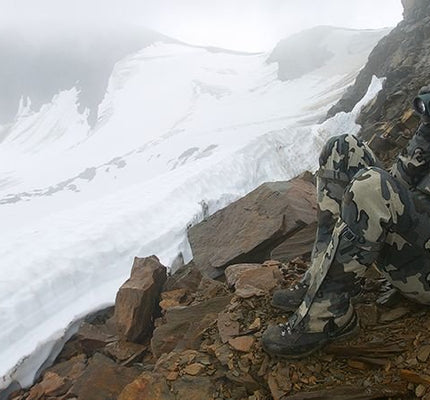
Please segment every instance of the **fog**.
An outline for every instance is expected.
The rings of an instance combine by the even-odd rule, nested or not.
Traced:
[[[270,52],[280,40],[296,32],[318,25],[329,25],[353,28],[377,28],[396,25],[401,19],[402,9],[401,0],[310,0],[306,2],[298,0],[115,0],[0,0],[0,124],[10,122],[16,114],[20,97],[30,96],[34,111],[60,91],[76,86],[81,90],[80,105],[90,109],[90,123],[95,123],[97,107],[103,98],[110,74],[115,63],[128,54],[138,50],[158,40],[169,41],[163,34],[188,43],[251,52],[263,51]]]
[[[16,0],[2,0],[0,4],[0,26],[19,26],[21,30],[29,29],[36,30],[39,34],[47,31],[52,34],[62,30],[80,29],[89,30],[99,27],[125,25],[144,26],[192,43],[217,46],[244,51],[257,51],[266,50],[271,47],[282,37],[315,25],[331,25],[355,28],[376,28],[396,25],[401,18],[402,11],[401,0],[209,0]]]

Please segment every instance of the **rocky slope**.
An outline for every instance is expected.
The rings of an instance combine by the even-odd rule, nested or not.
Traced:
[[[384,87],[373,101],[363,109],[357,121],[362,126],[361,135],[364,139],[368,140],[380,157],[388,163],[404,146],[416,127],[418,120],[413,114],[412,107],[412,101],[420,87],[429,83],[430,69],[430,3],[426,0],[402,0],[404,8],[404,20],[385,37],[378,44],[369,56],[368,62],[358,76],[354,84],[345,94],[338,103],[329,110],[328,118],[341,111],[349,112],[366,91],[373,75],[387,78]]]
[[[42,373],[37,383],[27,390],[20,390],[0,397],[16,400],[137,400],[213,400],[232,399],[240,400],[369,399],[430,399],[430,332],[430,314],[427,308],[409,303],[402,298],[390,296],[390,291],[373,269],[369,271],[365,287],[356,305],[361,321],[360,335],[348,343],[336,343],[312,356],[293,362],[269,357],[261,348],[260,339],[268,324],[284,322],[288,316],[272,308],[270,304],[273,289],[293,285],[306,270],[315,227],[315,201],[299,202],[304,198],[314,198],[315,191],[308,175],[290,181],[262,186],[190,230],[196,260],[170,276],[155,256],[135,260],[130,277],[118,291],[115,306],[89,317],[66,345],[53,365]],[[221,223],[235,215],[245,220],[239,233],[233,225]],[[278,201],[286,202],[285,209],[280,228],[273,229],[279,216]],[[244,262],[249,254],[250,263],[231,265],[239,253]],[[215,281],[205,274],[215,269],[219,278]],[[277,252],[278,260],[263,260]],[[266,234],[255,235],[256,228]],[[201,242],[207,243],[202,254]],[[252,220],[259,220],[258,224],[248,224]],[[295,257],[298,250],[304,256]],[[230,256],[226,257],[227,242]],[[262,204],[261,199],[273,201]],[[215,223],[218,231],[212,229]]]

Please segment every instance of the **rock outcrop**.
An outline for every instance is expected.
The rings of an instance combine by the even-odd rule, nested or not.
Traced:
[[[193,262],[198,269],[208,276],[214,278],[221,276],[227,265],[254,262],[260,263],[269,258],[272,251],[285,241],[291,239],[300,231],[316,221],[316,197],[314,184],[300,177],[287,182],[281,182],[265,183],[247,195],[223,209],[217,212],[201,223],[190,228],[188,232],[189,239],[193,253]]]
[[[353,86],[350,87],[338,103],[330,109],[327,116],[330,117],[341,111],[349,112],[360,99],[364,96],[371,81],[373,75],[386,78],[383,88],[374,100],[363,109],[357,121],[362,127],[360,135],[369,142],[380,158],[388,164],[399,151],[404,147],[418,123],[418,118],[413,115],[412,108],[412,101],[421,86],[429,84],[430,70],[430,2],[426,0],[403,0],[404,10],[404,20],[385,37],[381,40],[369,56],[368,62],[359,74]]]
[[[139,342],[150,336],[152,331],[155,312],[158,305],[159,298],[162,287],[167,277],[167,269],[159,261],[157,257],[154,256],[142,259],[135,258],[131,273],[131,277],[122,285],[117,294],[115,305],[115,318],[119,337],[124,340],[134,342]]]

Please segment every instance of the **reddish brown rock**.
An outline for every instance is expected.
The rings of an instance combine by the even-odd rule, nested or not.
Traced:
[[[251,336],[240,336],[242,337],[233,338],[229,339],[228,343],[236,350],[242,352],[249,352],[255,341],[255,338]]]
[[[239,334],[239,330],[240,326],[239,322],[232,318],[235,316],[230,313],[223,312],[218,315],[217,325],[220,337],[222,343],[227,343],[229,339]]]
[[[259,383],[256,382],[252,376],[247,373],[243,374],[235,374],[230,371],[226,373],[226,378],[235,383],[241,387],[245,388],[248,392],[252,392],[256,390],[260,387]]]
[[[224,296],[230,293],[227,288],[226,285],[221,282],[207,277],[203,277],[198,287],[197,291],[205,297],[203,298],[212,298],[217,297]]]
[[[131,273],[131,277],[122,285],[117,294],[115,305],[115,318],[120,339],[125,340],[139,342],[145,339],[151,334],[153,327],[154,313],[158,306],[158,302],[161,290],[166,278],[166,268],[159,261],[157,257],[153,256],[144,259],[135,258]]]
[[[317,226],[317,221],[305,227],[294,235],[292,237],[288,238],[278,246],[272,250],[271,254],[271,258],[287,263],[297,257],[310,254],[312,250],[315,239]]]
[[[39,384],[45,396],[59,396],[65,394],[72,385],[71,381],[63,377],[61,377],[55,373],[49,371],[44,374],[43,379]]]
[[[184,373],[193,376],[200,375],[205,369],[204,365],[203,365],[199,363],[192,363],[194,364],[187,365],[184,369]]]
[[[173,389],[176,395],[176,399],[197,400],[212,399],[214,395],[215,389],[210,379],[206,377],[197,377],[185,376],[178,380],[173,383]]]
[[[176,348],[179,349],[197,349],[200,344],[200,337],[204,330],[216,320],[218,315],[230,302],[231,296],[224,296],[208,300],[198,304],[186,307],[178,307],[167,310],[165,317],[167,323],[155,328],[151,342],[151,347],[153,355],[158,358],[162,353],[168,353]]]
[[[228,267],[225,272],[228,284],[230,285],[234,285],[236,295],[242,298],[248,298],[254,296],[262,296],[279,286],[283,279],[282,274],[277,266],[273,265],[242,264],[240,265],[233,265]]]
[[[179,289],[161,293],[161,297],[160,306],[163,310],[166,310],[170,308],[179,306],[181,303],[185,298],[187,294],[187,290],[183,288]]]
[[[87,365],[87,359],[85,355],[82,354],[74,357],[69,360],[61,362],[49,368],[49,371],[58,375],[58,376],[65,377],[73,381],[74,380],[81,376],[85,369]]]
[[[241,275],[246,271],[256,270],[260,268],[261,268],[261,264],[251,263],[245,263],[243,264],[237,264],[231,265],[225,269],[225,276],[227,285],[231,288],[234,288]]]
[[[44,395],[44,392],[42,387],[38,384],[36,384],[30,389],[29,394],[27,398],[29,400],[37,400],[41,399]]]
[[[190,263],[182,267],[175,271],[172,275],[168,276],[167,281],[165,282],[163,290],[166,291],[171,291],[177,289],[185,289],[193,293],[198,287],[202,278],[201,272],[197,269],[192,260]]]
[[[175,400],[175,396],[171,393],[164,377],[160,374],[145,372],[124,388],[118,398],[118,400]]]
[[[209,350],[213,352],[213,353],[220,362],[222,365],[226,366],[230,360],[233,355],[228,345],[217,346],[213,345]]]
[[[126,385],[133,381],[139,375],[139,371],[133,368],[127,368],[118,365],[102,354],[96,353],[89,361],[88,366],[84,372],[74,383],[69,393],[74,395],[80,399],[103,400],[116,400],[118,396]]]
[[[268,379],[268,384],[273,400],[279,400],[287,393],[280,388],[279,389],[278,383],[275,377],[271,374],[269,374]]]
[[[104,349],[104,353],[112,357],[119,362],[122,363],[126,362],[131,359],[134,359],[136,355],[141,355],[147,350],[148,346],[140,344],[129,342],[122,341],[113,342],[108,344]]]
[[[197,268],[212,278],[222,275],[223,269],[229,265],[245,262],[262,262],[270,257],[271,251],[287,239],[291,238],[306,226],[316,221],[316,197],[314,185],[302,179],[297,178],[287,182],[279,182],[265,183],[249,194],[211,216],[206,220],[190,228],[188,234]]]
[[[104,332],[101,326],[94,325],[84,322],[80,327],[78,331],[76,336],[83,350],[86,354],[91,355],[97,350],[105,346],[116,339],[113,335],[108,333]]]

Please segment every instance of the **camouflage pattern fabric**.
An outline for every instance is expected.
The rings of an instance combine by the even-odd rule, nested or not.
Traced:
[[[306,278],[310,286],[302,304],[290,320],[289,325],[294,328],[299,325],[310,332],[331,331],[346,324],[354,313],[350,296],[356,292],[366,268],[374,262],[385,277],[406,296],[425,304],[430,304],[430,199],[419,186],[429,171],[430,149],[430,127],[421,126],[407,148],[399,157],[390,174],[379,167],[377,159],[368,146],[353,136],[344,135],[330,139],[322,151],[318,176],[318,186],[319,224],[312,264]]]
[[[352,135],[340,135],[342,136],[333,137],[325,144],[320,155],[319,162],[320,167],[316,177],[318,224],[316,238],[312,253],[312,262],[311,266],[302,280],[309,285],[311,280],[312,272],[315,268],[318,270],[322,261],[329,242],[330,242],[334,227],[340,215],[340,209],[344,191],[347,186],[357,172],[366,167],[375,166],[379,165],[377,158],[367,144],[358,139]]]

